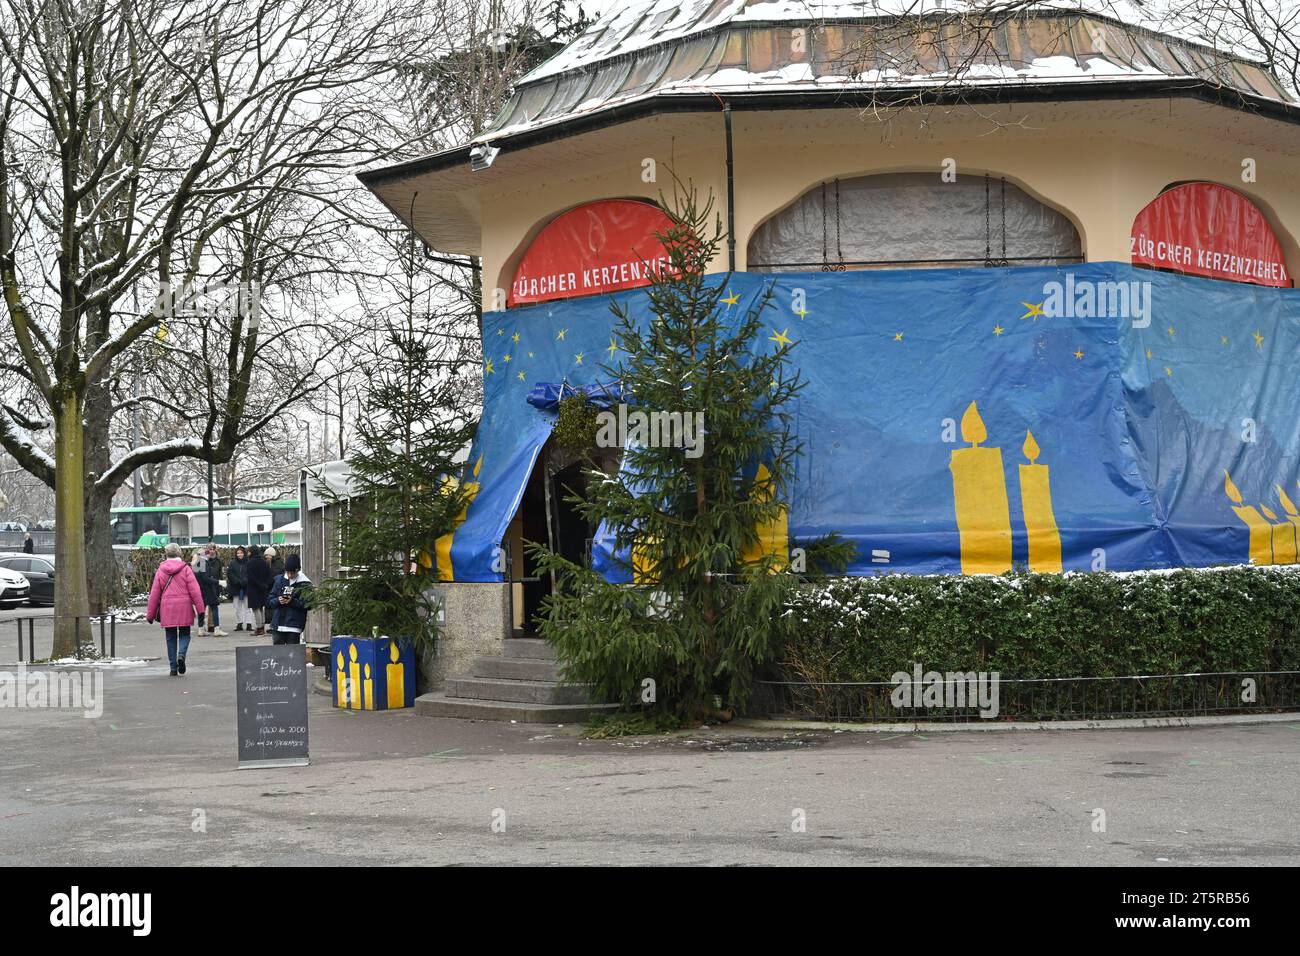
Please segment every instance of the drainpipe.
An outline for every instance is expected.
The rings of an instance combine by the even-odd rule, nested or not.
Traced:
[[[736,268],[736,247],[734,209],[734,165],[731,106],[728,101],[723,108],[726,144],[727,182],[727,194],[728,266],[729,272],[734,272]]]
[[[734,211],[734,160],[731,104],[714,94],[721,105],[725,132],[727,179],[727,233],[728,267],[729,272],[734,272],[736,268],[736,251]]]

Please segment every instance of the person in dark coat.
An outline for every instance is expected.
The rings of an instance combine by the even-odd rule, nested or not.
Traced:
[[[284,559],[284,572],[276,577],[272,586],[267,608],[271,616],[269,624],[274,644],[295,644],[300,642],[305,627],[307,614],[311,599],[312,583],[301,571],[300,557],[291,554]]]
[[[249,563],[246,550],[242,545],[235,549],[234,557],[226,570],[228,595],[233,603],[236,622],[234,631],[244,630],[253,631],[253,615],[247,599],[247,578]]]
[[[23,553],[30,554],[34,553],[34,542],[30,532],[25,535],[22,549]]]
[[[278,556],[274,547],[267,547],[264,552],[263,555],[269,565],[273,578],[283,574],[285,567],[284,560]]]
[[[211,636],[225,636],[225,632],[221,630],[219,617],[220,589],[223,568],[215,544],[207,544],[195,561],[194,570],[205,602],[207,613],[207,633]]]
[[[246,593],[248,605],[252,612],[255,626],[255,635],[260,636],[265,635],[265,614],[272,585],[275,577],[269,564],[257,548],[253,548],[247,563],[246,574]]]

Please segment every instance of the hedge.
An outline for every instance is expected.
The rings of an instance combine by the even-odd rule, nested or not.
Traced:
[[[128,601],[142,594],[147,594],[151,587],[154,575],[165,554],[163,548],[135,548],[128,551],[114,551],[123,579],[123,589]],[[217,551],[224,568],[228,567],[238,546],[217,545]],[[300,554],[300,545],[274,545],[277,555],[282,558],[290,554]],[[188,563],[197,548],[203,548],[204,544],[183,548],[182,556]]]
[[[1125,573],[1010,574],[1002,576],[885,576],[838,579],[797,588],[786,604],[778,680],[816,682],[888,681],[894,673],[920,664],[928,670],[997,671],[1005,678],[1053,678],[1300,669],[1300,566],[1237,567]]]

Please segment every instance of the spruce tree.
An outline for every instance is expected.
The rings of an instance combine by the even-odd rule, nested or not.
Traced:
[[[791,435],[790,403],[804,384],[787,360],[793,344],[770,338],[764,313],[772,307],[772,287],[748,310],[729,300],[727,276],[705,276],[725,237],[711,198],[702,205],[689,187],[673,203],[671,229],[659,237],[667,264],[646,291],[652,318],[641,328],[617,302],[613,307],[620,363],[603,371],[621,384],[626,404],[640,412],[703,412],[703,448],[696,458],[681,448],[628,443],[618,477],[591,472],[587,495],[570,499],[592,526],[602,521],[632,553],[637,573],[632,586],[608,583],[600,575],[533,544],[542,572],[555,572],[558,586],[543,606],[539,631],[554,644],[567,680],[594,684],[597,693],[632,707],[646,702],[647,678],[654,682],[656,708],[688,718],[710,710],[717,696],[729,707],[743,708],[754,672],[774,656],[784,595],[793,578],[783,572],[787,555],[761,554],[760,528],[783,521],[798,443]],[[843,562],[844,549],[831,547],[831,560]]]
[[[331,610],[333,633],[368,635],[377,626],[381,633],[411,638],[425,647],[436,637],[436,598],[430,587],[437,582],[436,541],[456,528],[468,501],[457,477],[463,469],[463,454],[475,434],[466,376],[477,374],[478,365],[460,337],[443,335],[433,314],[416,312],[416,260],[413,251],[406,265],[407,291],[404,315],[380,317],[380,329],[370,357],[362,363],[370,388],[347,462],[350,470],[348,494],[321,492],[340,510],[336,528],[340,562],[346,575],[327,581],[317,597]]]

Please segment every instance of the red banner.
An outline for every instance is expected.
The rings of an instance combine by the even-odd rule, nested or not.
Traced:
[[[1135,264],[1231,281],[1277,287],[1290,287],[1292,283],[1278,238],[1259,209],[1245,196],[1227,187],[1211,183],[1196,182],[1170,188],[1145,207],[1134,220],[1131,235],[1131,261]]]
[[[673,223],[657,205],[636,200],[603,200],[582,205],[564,213],[543,228],[526,251],[516,271],[509,298],[510,306],[611,292],[648,285],[654,274],[668,265],[655,232],[666,233]]]

